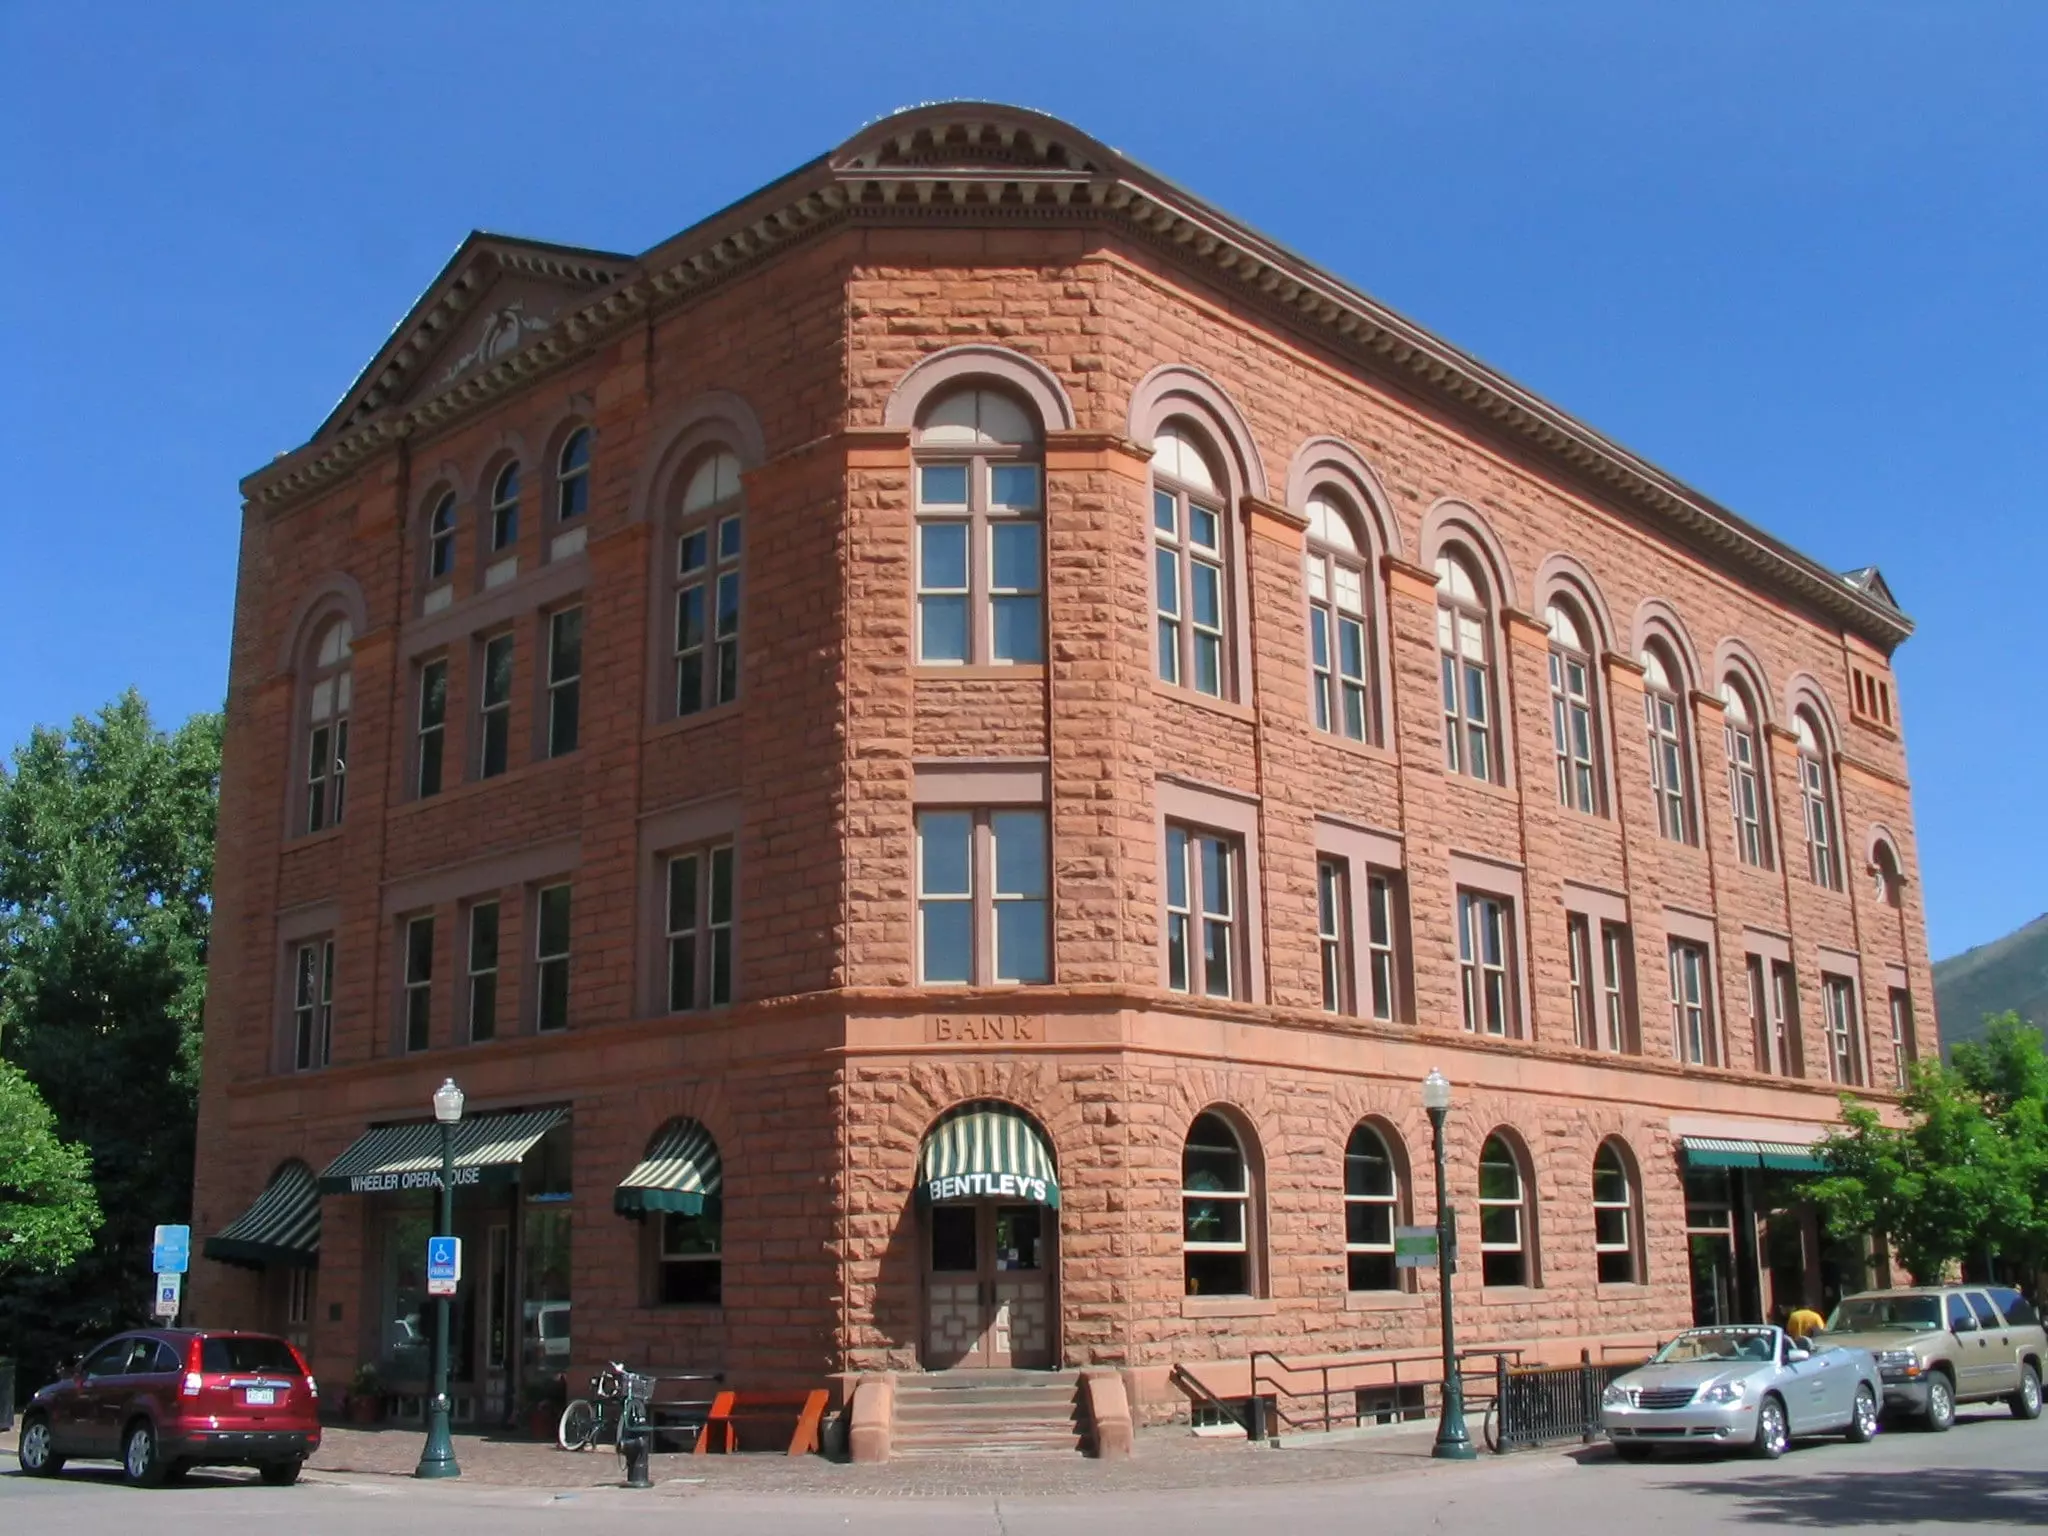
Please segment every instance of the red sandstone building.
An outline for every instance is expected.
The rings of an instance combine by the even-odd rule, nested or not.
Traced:
[[[1911,629],[1878,576],[1822,568],[1415,325],[1063,123],[1004,107],[944,106],[901,114],[637,258],[479,234],[464,245],[310,441],[246,480],[195,1211],[213,1259],[193,1279],[201,1315],[291,1330],[332,1378],[372,1362],[394,1394],[420,1390],[432,1089],[452,1075],[467,1093],[457,1211],[468,1259],[453,1338],[459,1414],[502,1417],[556,1373],[612,1357],[770,1382],[981,1364],[1121,1366],[1149,1415],[1172,1406],[1171,1366],[1240,1393],[1245,1356],[1431,1348],[1434,1290],[1392,1264],[1392,1229],[1435,1210],[1420,1079],[1453,1079],[1449,1186],[1466,1234],[1456,1298],[1465,1339],[1564,1352],[1861,1284],[1859,1255],[1821,1242],[1797,1183],[1845,1085],[1883,1101],[1934,1035],[1910,799],[1889,656]]]

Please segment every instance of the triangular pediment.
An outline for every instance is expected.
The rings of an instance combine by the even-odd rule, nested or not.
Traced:
[[[1900,605],[1878,567],[1872,565],[1845,573],[1844,578],[1848,583],[1895,610],[1899,609]]]
[[[632,268],[632,258],[618,254],[477,233],[467,239],[397,327],[315,435],[317,442],[392,408],[410,405],[448,390],[553,330],[559,318]]]

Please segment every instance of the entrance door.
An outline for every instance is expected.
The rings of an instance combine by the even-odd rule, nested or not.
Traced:
[[[1053,1357],[1051,1290],[1053,1221],[1046,1207],[978,1201],[931,1205],[927,1212],[926,1332],[924,1357],[928,1368],[1050,1367]]]

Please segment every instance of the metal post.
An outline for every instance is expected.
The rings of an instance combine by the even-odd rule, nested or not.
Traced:
[[[450,1329],[450,1300],[444,1295],[437,1299],[433,1364],[432,1397],[429,1404],[428,1436],[414,1474],[418,1478],[453,1478],[461,1475],[452,1444],[449,1419],[449,1384],[448,1337]],[[453,1162],[451,1124],[446,1119],[439,1121],[442,1167],[437,1235],[453,1237]]]
[[[1448,1109],[1430,1108],[1436,1173],[1438,1261],[1443,1377],[1439,1422],[1432,1455],[1441,1459],[1477,1459],[1465,1422],[1463,1398],[1455,1340],[1452,1295],[1452,1260],[1453,1230],[1451,1208],[1446,1196],[1447,1184],[1445,1130]]]

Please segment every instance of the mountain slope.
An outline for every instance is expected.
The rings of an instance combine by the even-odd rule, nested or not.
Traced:
[[[1932,969],[1944,1045],[1980,1038],[1983,1032],[1985,1015],[2013,1010],[2036,1025],[2048,1030],[2048,913],[2007,935],[1936,963]]]

